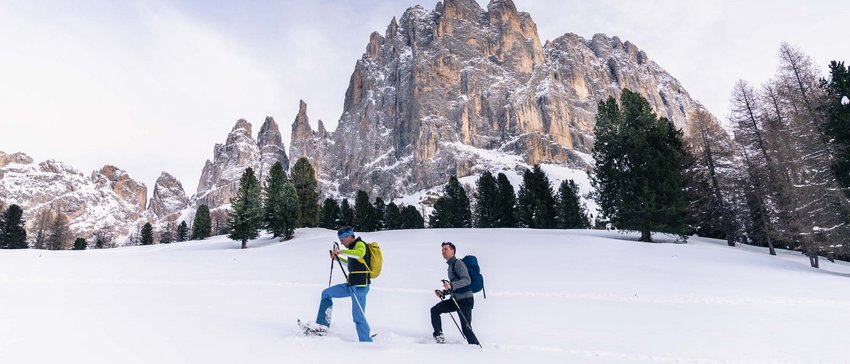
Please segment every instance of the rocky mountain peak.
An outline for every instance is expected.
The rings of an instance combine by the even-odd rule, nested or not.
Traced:
[[[243,119],[239,119],[230,132],[227,139],[226,144],[235,144],[239,142],[245,142],[249,141],[253,142],[252,131],[252,126],[247,120]]]
[[[3,153],[5,152],[0,151],[0,168],[6,167],[7,165],[15,163],[16,164],[33,164],[33,159],[27,155],[23,153],[18,152],[18,153],[9,154]]]
[[[100,170],[92,173],[92,180],[97,182],[102,186],[108,185],[122,199],[138,206],[140,212],[146,210],[147,200],[147,187],[143,184],[134,180],[128,175],[126,171],[112,165],[104,165]],[[101,176],[106,178],[104,180]]]
[[[225,144],[215,144],[213,161],[208,160],[203,168],[196,196],[197,204],[206,204],[212,209],[229,203],[237,188],[239,179],[246,168],[250,167],[259,171],[260,151],[251,134],[251,124],[243,119],[239,119],[228,136]]]
[[[519,11],[511,0],[492,0],[484,11],[475,0],[445,0],[429,12],[419,5],[407,9],[398,23],[391,21],[384,36],[373,32],[362,57],[354,66],[337,129],[326,137],[313,131],[300,111],[293,126],[291,157],[307,156],[313,163],[322,165],[320,180],[335,182],[321,187],[325,192],[348,194],[363,188],[373,196],[392,198],[442,184],[449,175],[465,176],[478,173],[492,164],[493,153],[513,155],[525,163],[552,163],[579,169],[589,169],[597,102],[611,96],[618,98],[623,87],[639,92],[650,101],[658,115],[666,117],[684,129],[686,116],[701,106],[689,96],[679,83],[633,44],[599,33],[589,41],[570,33],[542,46],[531,15]]]
[[[268,116],[260,129],[257,139],[258,147],[260,151],[260,157],[258,174],[258,178],[262,181],[267,177],[273,165],[278,162],[281,163],[285,171],[289,169],[289,162],[278,124],[274,120],[271,116]]]
[[[163,171],[160,176],[156,181],[150,203],[150,209],[157,218],[161,221],[165,220],[172,221],[177,219],[180,212],[188,206],[189,200],[181,183],[175,177]]]

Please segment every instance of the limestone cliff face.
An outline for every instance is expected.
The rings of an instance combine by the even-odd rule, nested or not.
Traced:
[[[278,124],[269,115],[265,120],[259,131],[257,139],[257,145],[260,155],[259,168],[256,172],[261,182],[265,181],[269,174],[272,167],[275,163],[280,162],[285,170],[288,170],[289,161],[282,139]]]
[[[281,162],[286,171],[289,167],[289,161],[284,148],[278,126],[272,118],[268,117],[261,128],[256,142],[252,135],[252,124],[241,118],[232,129],[224,144],[215,144],[213,161],[207,160],[199,181],[197,193],[192,199],[191,205],[195,207],[205,203],[212,209],[227,205],[238,189],[239,181],[244,171],[248,168],[253,168],[259,180],[264,181],[274,163]]]
[[[622,87],[642,93],[653,105],[657,113],[686,129],[685,117],[701,106],[690,97],[680,84],[633,44],[599,34],[588,40],[569,33],[541,46],[536,27],[529,14],[518,11],[511,0],[492,0],[484,10],[473,0],[446,0],[430,12],[419,6],[408,9],[397,22],[394,17],[383,34],[372,33],[362,57],[355,65],[345,97],[343,113],[334,134],[317,135],[296,117],[290,155],[305,155],[321,167],[322,191],[349,194],[358,189],[368,190],[371,195],[391,198],[444,183],[450,175],[464,176],[480,172],[491,153],[517,154],[526,163],[554,163],[582,169],[589,169],[587,154],[591,151],[597,102],[610,96],[619,97]]]
[[[174,177],[167,173],[163,172],[157,180],[153,191],[153,195],[150,201],[149,208],[158,221],[162,221],[175,222],[180,212],[188,206],[189,200],[181,183]]]
[[[146,222],[146,197],[147,189],[145,185],[132,179],[126,172],[114,166],[107,165],[87,176],[76,169],[59,161],[49,160],[37,164],[33,163],[33,159],[22,153],[8,155],[0,151],[0,198],[6,205],[17,204],[23,208],[28,225],[28,230],[32,228],[36,215],[42,210],[59,211],[69,218],[69,227],[74,236],[89,239],[96,233],[108,239],[125,237],[134,232],[135,226]]]

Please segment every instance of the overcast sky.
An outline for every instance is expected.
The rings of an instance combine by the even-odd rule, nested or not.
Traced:
[[[222,143],[238,118],[245,118],[254,125],[254,137],[267,114],[279,123],[288,149],[290,129],[301,98],[308,104],[308,114],[314,129],[319,118],[332,130],[342,111],[344,95],[356,60],[361,57],[371,31],[383,32],[393,16],[399,17],[416,0],[276,1],[72,1],[0,0],[0,152],[26,152],[38,162],[48,159],[62,160],[87,174],[105,164],[114,164],[148,186],[150,195],[157,177],[164,170],[178,177],[189,195],[194,194],[205,159],[211,159],[214,143]],[[735,80],[746,79],[757,86],[775,73],[779,44],[786,41],[810,55],[824,73],[829,60],[850,61],[849,7],[846,1],[662,1],[514,0],[519,10],[531,13],[544,43],[570,31],[588,39],[598,32],[633,42],[683,84],[686,90],[722,120],[728,113],[728,99]],[[437,1],[418,2],[427,9],[433,9]]]

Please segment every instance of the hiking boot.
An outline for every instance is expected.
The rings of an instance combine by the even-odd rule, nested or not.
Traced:
[[[443,334],[441,333],[433,336],[436,343],[440,344],[444,344],[445,342],[445,338]]]

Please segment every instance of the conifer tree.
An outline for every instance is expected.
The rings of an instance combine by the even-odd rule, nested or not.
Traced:
[[[299,225],[301,218],[300,202],[296,188],[292,180],[287,180],[284,185],[283,204],[284,208],[282,216],[283,218],[284,234],[283,234],[285,241],[293,238],[295,230]]]
[[[57,206],[52,215],[47,232],[46,247],[51,250],[62,250],[66,248],[70,241],[71,237],[71,233],[68,227],[68,218]]]
[[[452,176],[445,188],[444,193],[434,204],[434,210],[429,217],[430,228],[458,228],[471,227],[471,213],[469,200],[465,190],[458,180],[456,176]]]
[[[476,211],[475,215],[476,219],[476,227],[485,228],[497,227],[497,213],[499,198],[499,192],[496,178],[489,171],[485,171],[476,183],[477,188],[476,193]]]
[[[286,228],[284,222],[283,211],[287,208],[284,204],[284,186],[286,182],[286,176],[281,163],[277,162],[272,167],[266,182],[266,186],[264,206],[264,220],[265,228],[273,234],[273,237],[279,237],[283,235]]]
[[[240,180],[240,184],[235,196],[231,200],[231,206],[232,210],[229,215],[229,221],[230,231],[228,235],[229,238],[237,241],[241,241],[241,248],[246,250],[248,239],[254,239],[259,235],[259,231],[263,226],[263,214],[262,191],[258,181],[255,176],[253,169],[249,167],[244,172]]]
[[[85,250],[87,247],[87,242],[85,239],[81,238],[77,238],[74,243],[74,247],[73,250]]]
[[[578,187],[573,180],[563,180],[559,188],[556,204],[557,218],[558,227],[564,229],[584,229],[590,226],[585,207],[581,202],[579,198],[579,191]]]
[[[140,241],[141,245],[149,245],[153,244],[153,231],[152,226],[149,222],[144,224],[140,232]]]
[[[320,224],[319,226],[323,228],[335,230],[340,227],[340,208],[338,203],[335,199],[331,198],[326,198],[323,203],[321,213]]]
[[[401,213],[402,217],[401,218],[402,222],[401,229],[420,229],[424,228],[424,219],[419,211],[413,205],[408,205],[403,208]]]
[[[652,231],[672,233],[683,235],[686,227],[683,220],[686,203],[683,192],[682,161],[684,150],[681,131],[665,118],[656,116],[647,100],[637,93],[624,89],[621,96],[622,110],[613,97],[599,102],[595,132],[596,139],[593,154],[596,164],[596,175],[591,178],[597,190],[597,198],[603,213],[617,229],[641,231],[641,241],[651,242]]]
[[[401,216],[401,212],[398,206],[394,202],[390,202],[386,207],[385,211],[384,224],[384,230],[393,230],[400,229],[402,225]]]
[[[374,208],[370,202],[368,194],[364,191],[358,190],[356,195],[354,211],[354,224],[353,226],[356,231],[367,232],[375,231],[375,217]]]
[[[850,195],[850,67],[845,67],[844,62],[832,61],[829,66],[830,72],[829,80],[821,80],[820,84],[825,94],[823,109],[825,111],[827,120],[825,129],[825,133],[832,142],[836,151],[832,168],[841,186],[846,194]]]
[[[291,171],[291,177],[298,194],[301,214],[299,227],[314,227],[318,226],[320,209],[318,203],[319,196],[318,191],[318,182],[316,177],[314,168],[305,157],[301,157],[296,162]]]
[[[212,222],[209,207],[202,203],[196,210],[196,211],[192,228],[192,240],[202,240],[211,236],[212,228]]]
[[[0,216],[0,247],[11,249],[25,249],[29,247],[27,241],[27,234],[25,228],[25,221],[23,218],[23,211],[21,207],[15,204],[11,204]]]
[[[4,231],[6,223],[5,222],[5,218],[6,210],[5,206],[1,200],[0,201],[0,249],[6,248],[6,243],[4,239]]]
[[[184,219],[179,225],[178,224],[176,237],[178,242],[182,242],[188,240],[189,236],[189,231],[187,223],[186,223]]]
[[[340,226],[352,226],[354,222],[354,212],[346,198],[344,198],[340,205]]]
[[[523,175],[523,183],[520,188],[517,200],[517,215],[520,225],[531,228],[551,229],[556,227],[556,215],[554,205],[554,193],[548,178],[539,165],[535,165],[532,170],[526,170]]]
[[[169,222],[165,228],[160,232],[160,244],[169,244],[173,242],[174,238],[174,228],[173,223]]]
[[[494,221],[494,227],[517,227],[516,216],[516,195],[513,186],[504,173],[499,173],[497,176],[497,183],[498,191],[497,200],[495,204]]]
[[[385,230],[385,223],[386,205],[381,197],[376,197],[373,207],[374,207],[373,212],[374,226],[376,231]]]

